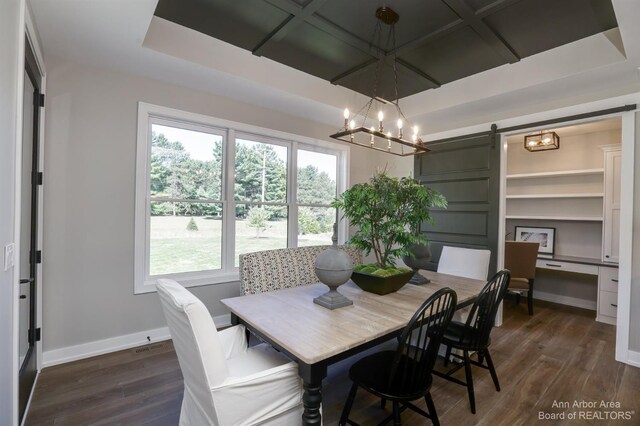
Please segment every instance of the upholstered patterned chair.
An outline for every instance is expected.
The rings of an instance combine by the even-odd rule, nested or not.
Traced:
[[[242,295],[255,294],[304,285],[313,284],[319,282],[314,270],[316,256],[330,246],[314,246],[261,251],[240,255],[240,279]],[[362,254],[352,245],[339,246],[348,253],[356,265],[362,263]]]

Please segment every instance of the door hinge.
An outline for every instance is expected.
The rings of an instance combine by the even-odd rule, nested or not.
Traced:
[[[39,327],[34,330],[35,329],[29,329],[29,340],[32,342],[39,342],[42,338],[42,331]]]
[[[45,94],[41,93],[39,96],[39,105],[40,107],[44,107],[45,105]]]
[[[38,172],[37,175],[37,185],[43,185],[43,172]]]
[[[31,329],[29,331],[29,337],[30,341],[35,342],[40,341],[41,339],[41,328],[36,328],[35,330]]]
[[[43,251],[40,250],[36,251],[36,263],[42,263],[42,252]]]

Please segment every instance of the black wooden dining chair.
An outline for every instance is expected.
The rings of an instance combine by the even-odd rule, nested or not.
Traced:
[[[440,424],[430,392],[432,380],[432,373],[443,334],[451,320],[457,301],[456,293],[447,287],[438,291],[425,301],[413,316],[399,337],[399,342],[396,351],[382,351],[368,356],[359,360],[350,368],[349,375],[353,383],[339,422],[340,425],[356,424],[348,419],[358,388],[360,387],[381,398],[383,409],[387,400],[392,401],[392,413],[379,424],[383,425],[393,420],[395,425],[401,425],[400,416],[401,412],[409,408],[430,419],[434,425]],[[410,402],[421,398],[425,399],[428,413]]]
[[[454,321],[450,323],[442,339],[442,344],[446,345],[445,367],[451,355],[464,361],[445,373],[434,370],[433,374],[453,382],[467,387],[472,414],[476,414],[475,398],[471,368],[472,364],[489,370],[496,389],[500,392],[500,386],[493,362],[489,352],[490,334],[494,325],[496,313],[506,293],[510,279],[509,271],[503,270],[494,275],[483,288],[475,302],[465,323]],[[452,374],[464,366],[466,382],[453,377]],[[469,353],[477,351],[478,361],[471,360]],[[463,355],[452,354],[452,348],[462,351]],[[486,359],[487,366],[483,365]]]

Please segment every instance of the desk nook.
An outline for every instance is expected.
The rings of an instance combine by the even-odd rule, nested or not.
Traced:
[[[517,239],[516,227],[548,228],[554,230],[551,246],[538,256],[534,298],[595,310],[597,321],[616,325],[620,199],[621,119],[615,118],[585,124],[553,129],[560,137],[559,149],[531,152],[524,148],[524,134],[509,136],[507,140],[505,204],[506,203],[505,225],[507,240]]]

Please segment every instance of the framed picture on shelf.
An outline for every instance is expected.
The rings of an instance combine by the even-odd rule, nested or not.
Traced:
[[[555,228],[539,227],[533,227],[515,226],[515,241],[539,242],[539,254],[554,255],[555,236]]]

